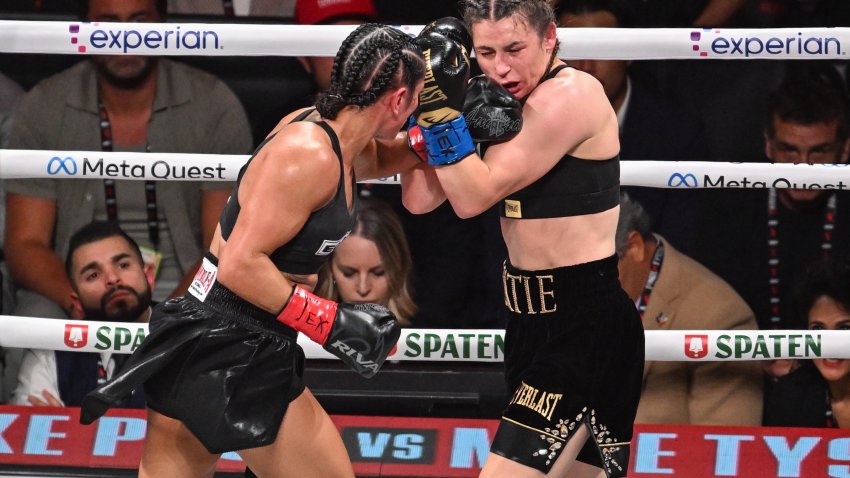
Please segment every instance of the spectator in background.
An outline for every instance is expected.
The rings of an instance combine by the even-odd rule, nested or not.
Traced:
[[[87,320],[147,323],[151,312],[151,291],[154,285],[153,268],[143,262],[139,246],[114,222],[92,222],[79,230],[70,238],[69,250],[65,265],[73,290],[69,298],[80,316]],[[126,357],[110,350],[98,353],[89,353],[70,351],[26,350],[11,403],[18,405],[49,406],[80,406],[84,396],[98,385],[109,379]],[[125,405],[134,408],[144,408],[145,404],[140,388]]]
[[[16,82],[4,75],[0,74],[0,146],[4,146],[8,136],[11,123],[11,117],[14,110],[24,93],[24,90]]]
[[[295,0],[168,0],[168,14],[202,15],[218,15],[228,17],[238,16],[261,17],[278,17],[291,18],[293,13]]]
[[[850,199],[847,192],[830,190],[844,180],[837,176],[832,184],[814,184],[812,189],[730,189],[712,192],[710,205],[703,208],[700,225],[699,260],[731,284],[753,309],[761,329],[782,329],[787,318],[791,295],[795,281],[813,259],[850,252]],[[769,161],[777,163],[845,164],[850,153],[850,129],[846,96],[839,75],[831,65],[817,62],[799,62],[790,68],[780,87],[772,95],[764,129],[764,152]]]
[[[377,303],[388,307],[401,325],[410,326],[416,309],[411,290],[412,259],[400,220],[390,207],[381,201],[372,199],[363,199],[354,214],[354,226],[350,234],[333,252],[330,260],[324,263],[319,273],[319,281],[317,285],[317,295],[339,302],[360,303]]]
[[[13,111],[24,92],[19,85],[4,75],[0,74],[0,148],[5,148],[11,127]],[[18,349],[5,349],[0,346],[0,403],[6,403],[15,383],[17,371],[20,365],[22,351]],[[5,226],[5,194],[2,181],[0,181],[0,313],[4,314],[11,312],[12,302],[3,249],[3,237]]]
[[[741,14],[748,0],[625,0],[635,9],[638,15],[638,27],[713,27],[736,26],[741,22]]]
[[[378,13],[373,0],[339,0],[331,2],[319,0],[297,0],[295,7],[295,20],[298,25],[353,25],[377,20]],[[325,56],[323,57],[298,57],[299,61],[307,72],[314,80],[318,92],[327,91],[330,85],[331,72],[334,60],[334,56]]]
[[[730,286],[703,266],[677,250],[663,237],[652,232],[649,217],[640,205],[623,193],[620,203],[620,215],[616,236],[616,244],[620,277],[624,289],[635,302],[641,315],[644,330],[744,330],[757,328],[756,320],[750,308]],[[758,426],[761,422],[763,397],[761,369],[757,362],[743,361],[711,362],[683,362],[647,361],[644,368],[643,387],[635,423],[666,423],[673,424]]]
[[[569,64],[592,75],[601,82],[608,98],[617,114],[620,130],[621,160],[705,161],[708,157],[707,145],[701,124],[678,106],[657,95],[647,86],[633,79],[629,73],[631,62],[622,60],[569,60]],[[652,230],[662,234],[686,253],[690,253],[696,236],[698,207],[698,192],[685,189],[668,189],[626,186],[622,188],[641,204],[650,216]],[[634,13],[627,3],[615,0],[561,0],[558,20],[562,27],[592,27],[615,28],[632,26]]]
[[[221,81],[211,75],[170,60],[137,56],[94,56],[36,85],[24,98],[15,117],[9,148],[58,150],[243,154],[250,152],[251,140],[247,118],[237,98]],[[141,246],[146,262],[160,266],[154,296],[160,298],[184,291],[198,266],[202,251],[209,243],[232,184],[220,181],[210,182],[148,181],[45,178],[7,181],[7,216],[6,245],[11,275],[19,286],[15,315],[43,317],[74,316],[75,309],[70,299],[71,285],[59,258],[66,254],[70,234],[92,220],[118,220],[122,228]],[[84,4],[86,21],[162,22],[164,2],[151,0],[92,0]]]
[[[41,13],[48,14],[73,14],[78,6],[78,0],[4,0],[0,5],[0,11],[5,12]]]
[[[802,362],[793,372],[767,382],[765,398],[764,426],[850,428],[850,359],[816,359]],[[828,330],[850,330],[850,262],[845,258],[828,261],[818,260],[812,263],[797,285],[795,299],[794,322],[788,325],[792,328],[805,328],[813,331]]]
[[[0,74],[0,148],[5,148],[8,142],[12,124],[13,114],[16,107],[25,91],[15,82],[4,75]],[[2,252],[3,246],[3,233],[5,225],[5,196],[2,182],[0,182],[0,263],[3,258]]]
[[[846,27],[850,21],[850,3],[845,0],[752,0],[750,10],[753,26],[763,28],[800,27]]]

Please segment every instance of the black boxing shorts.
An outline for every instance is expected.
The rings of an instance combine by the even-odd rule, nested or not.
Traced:
[[[274,316],[245,301],[217,282],[212,284],[202,302],[190,294],[164,302],[154,308],[150,322],[151,333],[111,380],[88,395],[82,404],[81,421],[89,422],[103,414],[111,405],[143,384],[148,407],[164,415],[181,421],[212,454],[270,445],[274,442],[289,403],[303,392],[304,352],[296,342],[297,332],[275,320]]]
[[[628,470],[632,429],[641,391],[644,362],[644,335],[641,320],[634,304],[622,289],[619,282],[616,255],[602,260],[549,270],[524,271],[505,264],[503,275],[505,304],[509,314],[505,338],[506,381],[511,395],[491,447],[492,452],[547,474],[579,427],[586,426],[590,436],[578,454],[578,461],[603,469],[609,478],[625,476]]]

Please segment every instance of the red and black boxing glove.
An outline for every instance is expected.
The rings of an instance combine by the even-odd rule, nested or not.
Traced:
[[[427,163],[428,161],[428,155],[421,128],[416,122],[416,116],[411,116],[409,121],[407,133],[408,135],[408,145],[411,151],[414,152],[421,161]]]
[[[296,285],[287,303],[278,315],[277,320],[294,329],[303,333],[365,377],[369,378],[376,374],[399,339],[400,327],[392,312],[378,304],[355,304],[339,303],[319,297]]]

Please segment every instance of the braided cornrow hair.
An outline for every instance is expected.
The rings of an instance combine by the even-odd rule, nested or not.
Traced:
[[[424,77],[425,65],[421,53],[412,38],[394,28],[382,24],[368,23],[357,27],[342,43],[335,59],[331,74],[331,85],[328,91],[320,94],[316,103],[316,107],[321,116],[328,119],[335,119],[341,109],[347,106],[366,107],[374,103],[386,92],[396,86],[407,86],[412,94],[417,83]]]

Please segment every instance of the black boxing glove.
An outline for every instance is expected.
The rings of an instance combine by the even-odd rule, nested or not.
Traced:
[[[416,41],[424,55],[426,64],[425,85],[419,97],[419,114],[416,120],[420,126],[429,127],[438,124],[444,124],[460,117],[463,106],[470,68],[468,55],[462,45],[441,33],[431,31],[417,37]]]
[[[276,319],[294,329],[303,333],[326,350],[339,358],[362,376],[369,378],[376,374],[392,350],[400,336],[400,327],[392,312],[378,304],[356,304],[338,303],[319,297],[296,285],[288,302]]]
[[[425,26],[419,36],[432,32],[436,32],[441,34],[456,42],[465,48],[468,57],[473,47],[473,43],[471,35],[463,22],[459,19],[455,17],[445,17],[434,21]]]
[[[521,103],[503,87],[483,74],[471,79],[468,86],[463,111],[471,136],[475,142],[496,142],[509,140],[520,132],[523,122]]]
[[[470,68],[468,55],[463,45],[436,31],[430,31],[417,37],[416,41],[424,55],[426,64],[425,85],[419,96],[419,112],[417,118],[428,153],[428,163],[434,165],[445,165],[457,162],[474,152],[475,148],[462,114]]]

